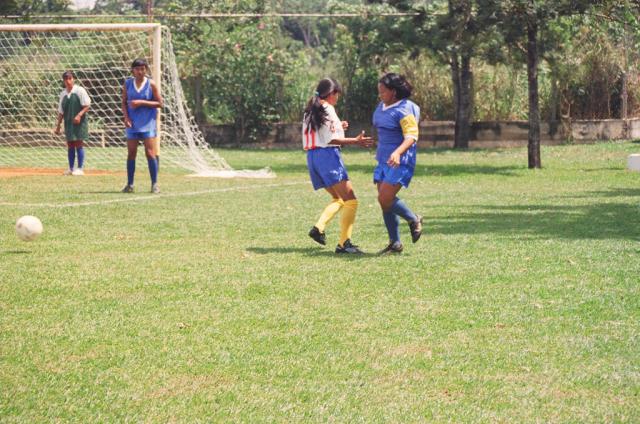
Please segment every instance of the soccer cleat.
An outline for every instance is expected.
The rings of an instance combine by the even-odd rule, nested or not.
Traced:
[[[159,194],[160,192],[160,191],[159,187],[157,183],[153,183],[151,189],[151,193],[155,194]]]
[[[134,187],[132,185],[126,184],[128,185],[125,185],[121,192],[126,193],[133,193],[134,191]]]
[[[76,176],[83,176],[84,174],[84,172],[82,168],[77,168],[72,171],[71,175]]]
[[[415,243],[418,241],[421,236],[422,232],[422,225],[423,217],[419,215],[417,215],[417,220],[409,223],[410,233],[411,231],[412,242]]]
[[[401,242],[397,241],[391,243],[383,249],[377,253],[379,255],[398,254],[402,252],[403,250],[403,246]]]
[[[326,245],[326,236],[324,232],[320,232],[318,228],[315,225],[309,232],[308,234],[313,240],[322,245]]]
[[[362,254],[365,252],[363,252],[359,249],[357,245],[353,245],[350,240],[351,239],[347,239],[344,243],[343,246],[337,245],[336,250],[335,248],[335,253],[340,254]]]
[[[73,174],[73,170],[69,169],[66,169],[68,170],[64,171],[63,175],[65,176],[69,176]]]

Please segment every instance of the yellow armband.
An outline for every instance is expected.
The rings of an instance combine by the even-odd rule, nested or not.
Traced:
[[[403,135],[405,139],[409,137],[413,138],[417,141],[419,136],[419,131],[418,124],[414,115],[411,114],[406,116],[400,120],[400,124],[402,129]]]

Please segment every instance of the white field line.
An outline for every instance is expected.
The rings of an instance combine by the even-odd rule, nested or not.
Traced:
[[[116,199],[79,202],[59,203],[22,203],[0,202],[0,206],[8,206],[31,207],[35,208],[39,207],[44,208],[65,208],[86,206],[101,205],[116,203],[121,203],[147,201],[173,197],[183,197],[196,196],[206,194],[239,191],[245,191],[264,188],[269,188],[290,186],[306,184],[311,184],[306,180],[305,182],[295,182],[275,184],[247,186],[231,187],[225,188],[204,190],[188,192],[151,194],[143,196],[128,195],[124,197]]]

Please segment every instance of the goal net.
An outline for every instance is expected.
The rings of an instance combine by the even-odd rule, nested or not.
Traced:
[[[91,98],[89,113],[89,138],[85,143],[87,150],[85,167],[91,169],[124,169],[126,158],[126,141],[121,109],[121,96],[123,83],[131,74],[130,64],[137,58],[146,58],[150,63],[151,77],[158,84],[165,103],[159,114],[159,153],[162,167],[180,168],[201,176],[269,178],[275,175],[267,168],[260,170],[235,170],[213,149],[206,143],[187,106],[179,78],[169,30],[159,24],[79,24],[75,25],[0,25],[0,167],[67,168],[64,135],[54,135],[59,95],[63,89],[62,75],[67,69],[74,72],[77,84],[85,88]]]

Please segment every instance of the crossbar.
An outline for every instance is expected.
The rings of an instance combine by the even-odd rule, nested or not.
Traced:
[[[157,23],[141,23],[137,24],[30,24],[0,25],[0,31],[20,32],[25,31],[43,32],[70,31],[151,31],[160,28],[161,24]]]

